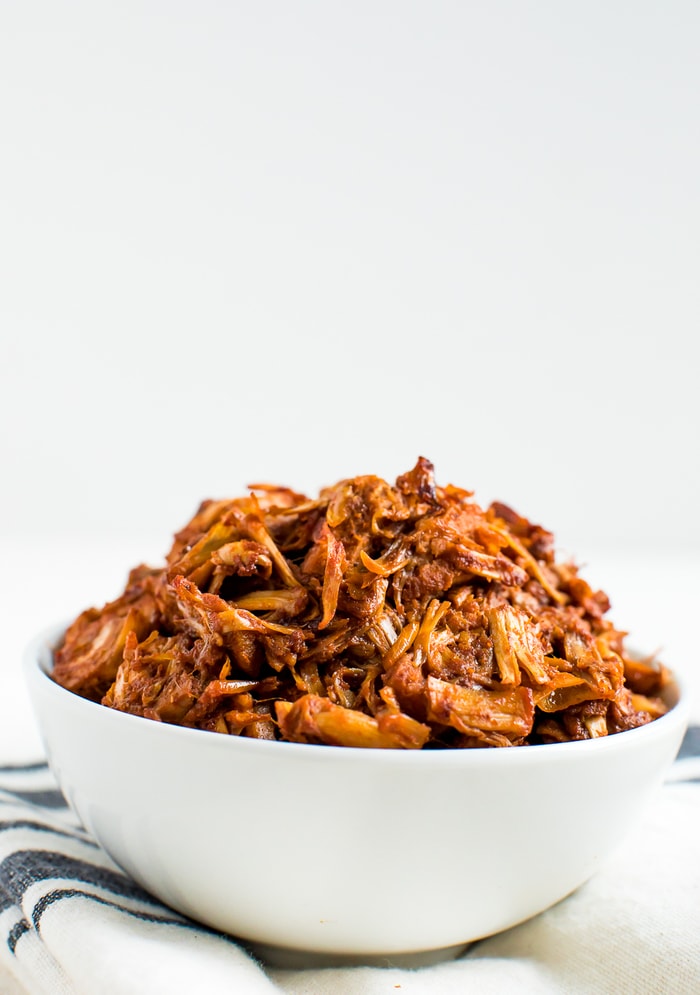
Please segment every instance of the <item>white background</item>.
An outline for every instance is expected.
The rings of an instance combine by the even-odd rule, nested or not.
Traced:
[[[686,663],[697,656],[688,615],[696,610],[700,520],[698,347],[700,236],[700,6],[694,2],[389,2],[173,2],[0,2],[0,374],[4,625],[10,658],[32,628],[115,594],[133,561],[158,558],[202,497],[238,494],[247,482],[268,479],[308,490],[363,471],[394,477],[423,453],[436,463],[438,480],[473,488],[484,502],[497,496],[554,531],[563,550],[578,556],[613,597],[615,622],[638,631],[645,646],[674,646]]]
[[[615,624],[630,630],[630,644],[661,656],[686,682],[695,720],[700,721],[700,666],[697,631],[700,596],[700,346],[700,4],[695,0],[185,0],[0,0],[0,764],[42,755],[19,667],[23,646],[37,630],[118,594],[130,565],[158,561],[203,496],[237,495],[248,481],[273,480],[310,490],[352,474],[374,472],[392,478],[423,454],[435,461],[438,480],[474,489],[482,501],[499,498],[555,532],[561,550],[586,564],[584,575],[611,594]],[[677,875],[633,905],[673,956],[694,944],[676,918],[694,877]],[[648,853],[672,859],[684,851],[652,835]],[[624,943],[634,953],[636,918]],[[656,947],[643,940],[641,967]],[[619,909],[632,893],[616,887]]]

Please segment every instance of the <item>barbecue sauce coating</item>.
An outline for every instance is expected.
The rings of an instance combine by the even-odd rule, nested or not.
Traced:
[[[233,735],[344,746],[390,748],[459,748],[515,746],[592,738],[616,733],[649,722],[667,710],[658,696],[670,677],[662,665],[627,658],[621,633],[605,617],[610,604],[604,592],[593,591],[571,563],[556,562],[552,534],[498,502],[483,510],[464,489],[436,486],[432,463],[423,458],[393,486],[374,475],[344,480],[312,499],[284,487],[253,485],[245,498],[203,502],[194,518],[177,534],[163,569],[135,568],[121,597],[99,609],[89,609],[75,620],[55,654],[54,679],[65,688],[104,705],[151,719]]]

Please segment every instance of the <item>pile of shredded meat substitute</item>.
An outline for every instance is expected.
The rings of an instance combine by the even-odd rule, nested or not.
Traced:
[[[574,565],[554,562],[552,535],[498,502],[483,510],[461,488],[435,486],[432,463],[423,458],[393,486],[373,475],[344,480],[312,500],[283,487],[254,485],[248,497],[206,502],[176,538],[163,569],[135,568],[123,595],[100,610],[88,609],[72,624],[55,656],[54,678],[62,686],[112,708],[153,719],[232,735],[357,747],[404,748],[498,747],[586,739],[619,732],[651,721],[666,710],[658,696],[669,673],[651,661],[637,662],[624,655],[623,634],[604,618],[609,601],[580,578]]]

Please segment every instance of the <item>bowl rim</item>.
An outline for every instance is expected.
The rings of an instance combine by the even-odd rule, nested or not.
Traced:
[[[44,628],[29,641],[23,653],[23,667],[25,682],[34,700],[34,688],[43,690],[78,709],[88,709],[95,719],[101,713],[105,723],[116,723],[124,730],[133,728],[135,734],[177,737],[183,742],[199,743],[201,748],[220,749],[242,754],[251,753],[294,756],[300,760],[319,761],[337,763],[354,762],[364,754],[372,763],[429,766],[469,766],[511,763],[529,764],[592,755],[594,751],[624,749],[678,732],[680,742],[689,720],[689,695],[685,681],[672,671],[666,697],[674,698],[667,713],[644,725],[618,733],[592,739],[509,748],[477,747],[466,749],[386,749],[367,747],[344,747],[282,741],[260,740],[250,737],[216,734],[211,731],[151,720],[104,706],[67,689],[53,681],[50,673],[53,651],[71,623],[61,622]]]

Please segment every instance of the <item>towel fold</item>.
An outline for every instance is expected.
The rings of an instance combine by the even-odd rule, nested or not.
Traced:
[[[5,995],[186,995],[197,992],[256,993],[286,992],[298,995],[409,993],[494,992],[621,993],[700,992],[700,727],[691,728],[664,787],[657,793],[642,822],[591,882],[554,908],[519,927],[472,945],[459,960],[411,971],[389,966],[296,970],[265,969],[235,940],[189,921],[152,898],[122,872],[80,826],[64,800],[46,763],[0,767],[0,991]]]

